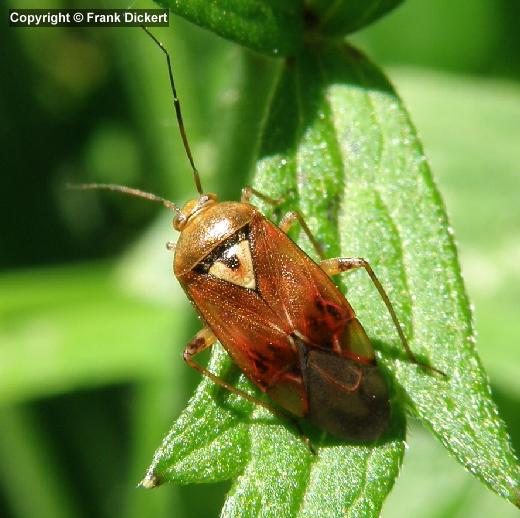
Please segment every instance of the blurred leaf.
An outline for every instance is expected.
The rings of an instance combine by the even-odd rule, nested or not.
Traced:
[[[149,458],[150,452],[155,446],[158,434],[162,434],[171,422],[172,414],[177,415],[185,403],[183,380],[179,375],[185,371],[181,371],[175,375],[153,378],[136,384],[134,397],[131,406],[132,426],[128,433],[132,438],[132,448],[130,456],[131,463],[125,486],[126,496],[124,500],[124,509],[120,515],[126,518],[141,518],[145,516],[170,516],[181,517],[185,516],[179,487],[173,487],[168,491],[157,493],[136,490],[136,485]],[[188,371],[179,358],[177,362],[171,362],[172,372],[177,364]]]
[[[300,45],[302,34],[302,20],[301,16],[302,0],[262,0],[214,0],[210,3],[206,0],[155,0],[162,6],[200,26],[212,30],[217,34],[257,51],[270,55],[286,55],[294,53]]]
[[[278,69],[279,62],[251,52],[241,48],[240,53],[224,64],[224,69],[228,70],[230,66],[240,69],[240,82],[233,89],[229,89],[224,98],[225,102],[218,106],[213,118],[219,130],[215,136],[219,152],[219,160],[215,168],[218,173],[218,182],[216,188],[221,199],[235,199],[239,197],[241,187],[250,181],[256,155],[259,135],[267,103],[272,90],[272,85]],[[229,121],[225,127],[227,117]]]
[[[509,0],[460,0],[449,4],[450,10],[447,16],[446,4],[436,0],[404,1],[401,7],[368,28],[354,35],[356,44],[366,50],[376,63],[413,64],[422,67],[436,67],[442,69],[449,69],[459,72],[465,71],[490,76],[493,70],[511,74],[514,70],[518,71],[517,34],[516,28],[513,36],[505,23],[507,18],[518,19],[518,6]],[[478,39],[473,36],[475,30],[478,30]]]
[[[2,460],[0,464],[0,477],[4,494],[8,499],[13,516],[20,518],[32,518],[36,516],[43,518],[82,517],[80,507],[73,501],[70,481],[62,477],[63,474],[59,468],[57,460],[49,450],[47,440],[38,423],[24,407],[0,407],[0,453]],[[30,491],[30,498],[28,498],[28,487]]]
[[[165,358],[170,358],[175,351],[171,346],[171,335],[175,325],[182,330],[183,314],[181,309],[174,311],[168,306],[147,303],[122,293],[110,276],[111,271],[104,265],[92,265],[4,274],[0,280],[3,288],[0,300],[2,315],[0,331],[0,403],[13,402],[70,390],[82,386],[90,386],[158,375]]]
[[[407,441],[409,445],[398,479],[383,509],[382,518],[420,517],[425,518],[456,518],[495,516],[502,518],[513,518],[518,516],[518,510],[507,501],[482,486],[477,479],[472,477],[451,457],[446,455],[442,445],[416,423],[411,421]]]
[[[343,36],[353,32],[373,22],[403,2],[403,0],[309,0],[306,4],[306,9],[309,16],[316,19],[316,29],[321,33],[330,36]]]

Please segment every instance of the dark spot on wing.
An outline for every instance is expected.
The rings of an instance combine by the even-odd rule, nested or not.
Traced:
[[[326,308],[327,312],[335,319],[337,320],[341,320],[342,319],[342,315],[338,308],[334,305],[332,304],[328,304]]]
[[[271,343],[267,343],[266,346],[269,351],[273,353],[275,353],[279,350],[278,349],[275,345]]]
[[[326,313],[336,320],[340,321],[343,319],[343,315],[340,309],[336,304],[329,302],[325,300],[322,297],[318,296],[315,299],[315,305],[317,310],[322,313]]]
[[[265,374],[268,370],[269,368],[263,360],[258,359],[258,360],[255,361],[255,366],[258,371],[262,374]]]
[[[255,366],[256,370],[262,374],[266,373],[269,369],[269,358],[260,351],[251,351],[250,356]]]

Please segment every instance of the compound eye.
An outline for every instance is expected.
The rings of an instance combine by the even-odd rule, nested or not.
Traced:
[[[209,269],[208,273],[213,276],[230,283],[252,290],[256,290],[256,282],[249,240],[245,239],[231,245],[230,247],[225,249],[221,255],[214,262]]]

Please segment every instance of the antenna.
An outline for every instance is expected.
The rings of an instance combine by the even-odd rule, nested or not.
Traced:
[[[180,133],[186,153],[192,168],[195,184],[199,195],[203,195],[203,191],[199,173],[195,165],[188,141],[182,116],[180,102],[176,90],[174,82],[171,59],[169,53],[163,45],[145,26],[141,25],[141,27],[162,51],[165,54],[167,63],[171,88],[173,96],[173,100],[177,119]]]
[[[179,208],[172,202],[151,193],[121,185],[115,184],[93,183],[86,183],[84,184],[67,184],[68,189],[81,190],[106,190],[115,192],[119,192],[133,196],[140,197],[155,202],[161,203],[167,208],[171,209],[176,212],[179,216],[183,217],[183,216]]]

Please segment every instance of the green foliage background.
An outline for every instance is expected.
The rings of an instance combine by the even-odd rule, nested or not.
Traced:
[[[112,196],[85,196],[63,190],[67,181],[107,181],[132,184],[182,201],[193,192],[189,170],[178,138],[162,56],[139,31],[128,29],[11,29],[1,31],[1,131],[2,195],[0,236],[0,514],[8,516],[217,516],[229,484],[164,488],[149,492],[134,489],[158,443],[186,402],[198,380],[183,364],[180,351],[199,326],[172,276],[164,241],[174,238],[164,211],[138,201]],[[513,0],[462,1],[454,5],[431,0],[408,0],[393,13],[353,37],[354,42],[387,71],[407,105],[421,135],[455,229],[469,294],[475,305],[479,352],[490,375],[496,399],[518,450],[520,446],[520,364],[518,304],[520,297],[520,175],[517,168],[520,161],[520,46],[514,21],[520,10]],[[181,20],[174,19],[176,31],[154,30],[173,53],[188,130],[206,188],[225,198],[236,199],[251,170],[252,154],[276,65]],[[516,510],[476,482],[424,430],[412,423],[402,475],[383,510],[383,516],[457,517],[517,514]],[[68,6],[56,0],[51,7]],[[23,7],[41,7],[25,1]]]

